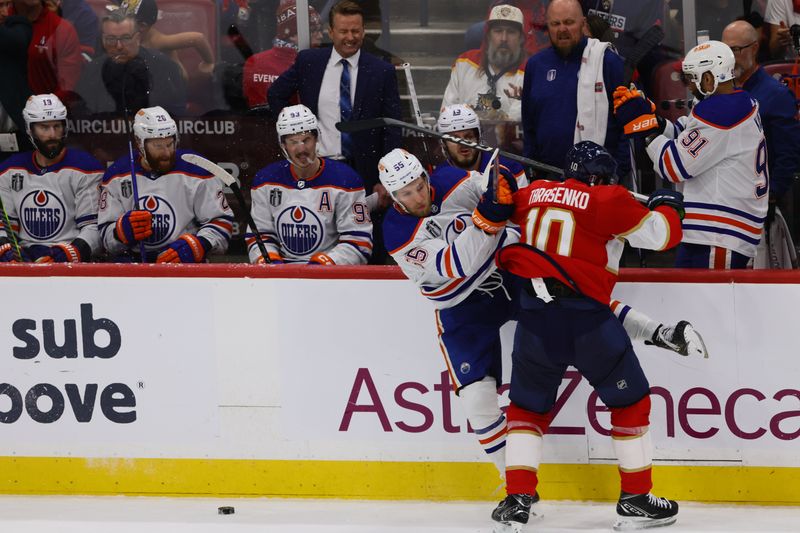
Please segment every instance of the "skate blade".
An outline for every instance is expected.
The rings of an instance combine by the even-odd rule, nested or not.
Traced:
[[[691,325],[687,325],[684,334],[687,341],[687,351],[689,355],[695,354],[704,358],[708,358],[709,356],[706,346],[701,336]]]
[[[638,517],[623,517],[619,516],[612,528],[615,531],[630,531],[668,526],[676,522],[678,516],[676,515],[670,517],[659,519],[654,519]]]

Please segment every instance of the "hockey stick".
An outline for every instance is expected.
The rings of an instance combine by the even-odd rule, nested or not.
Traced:
[[[371,119],[336,123],[336,127],[339,131],[350,133],[390,126],[402,127],[444,140],[452,142],[485,152],[492,153],[496,152],[502,156],[530,167],[546,171],[558,175],[563,175],[563,170],[557,167],[549,165],[515,154],[492,147],[450,135],[446,133],[442,133],[387,117],[379,117]],[[636,200],[642,203],[647,203],[648,196],[629,191]]]
[[[350,133],[390,126],[401,127],[433,137],[490,153],[497,149],[482,144],[457,137],[446,133],[442,133],[423,127],[408,123],[388,117],[377,117],[377,118],[335,123],[337,129],[342,132]],[[500,155],[529,167],[561,175],[564,172],[560,168],[542,163],[510,152],[499,150]]]
[[[412,75],[410,63],[406,62],[400,66],[404,70],[410,97],[417,126],[421,127],[425,127],[422,119],[419,102]],[[422,141],[423,147],[428,165],[428,171],[432,173],[433,167],[433,162],[426,139],[423,136]]]
[[[184,161],[197,166],[209,172],[219,179],[232,190],[244,213],[247,224],[253,230],[258,248],[266,263],[270,263],[271,261],[259,231],[250,213],[246,208],[246,203],[240,188],[234,177],[224,169],[211,161],[196,154],[185,153],[180,156]]]
[[[1,198],[0,199],[0,210],[2,210],[6,232],[11,238],[13,244],[16,257],[19,262],[23,262],[21,251],[16,235],[11,225],[10,220]]]
[[[138,211],[140,208],[138,187],[135,169],[135,164],[134,160],[132,138],[134,134],[130,121],[129,110],[127,104],[125,92],[127,76],[127,69],[128,63],[123,64],[122,81],[122,100],[126,126],[128,137],[128,146],[132,189],[134,200],[134,209]],[[141,263],[147,263],[145,247],[144,242],[140,240],[139,245],[140,259]],[[146,154],[142,153],[142,157],[146,157]],[[142,149],[144,152],[144,145]]]

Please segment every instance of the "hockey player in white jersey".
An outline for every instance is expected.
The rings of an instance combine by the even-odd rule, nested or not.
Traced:
[[[479,117],[471,107],[463,104],[451,104],[442,109],[437,121],[437,130],[441,133],[445,133],[475,143],[481,143],[481,127]],[[442,151],[446,159],[445,164],[470,171],[484,172],[491,158],[491,153],[482,151],[460,144],[442,139],[441,143]],[[528,182],[524,169],[521,164],[511,159],[498,155],[500,164],[509,169],[515,177],[520,188],[527,186]]]
[[[104,168],[94,157],[85,152],[64,146],[67,132],[67,111],[60,99],[51,93],[29,96],[23,111],[27,134],[35,147],[35,151],[16,154],[0,164],[0,196],[6,212],[0,218],[0,261],[71,262],[89,261],[99,246],[97,223],[97,191]]]
[[[506,421],[498,403],[497,389],[502,378],[500,328],[513,317],[517,278],[497,270],[494,261],[495,252],[501,247],[518,241],[519,231],[506,225],[503,218],[509,212],[505,203],[496,203],[481,192],[482,174],[445,165],[439,168],[429,177],[417,157],[401,149],[395,149],[380,160],[379,177],[396,204],[388,211],[383,224],[384,238],[389,252],[405,274],[434,305],[439,340],[451,382],[481,446],[503,476],[505,471],[505,455]],[[612,300],[612,309],[631,337],[686,355],[706,356],[702,340],[687,321],[680,321],[676,326],[666,326],[625,305]],[[500,185],[508,190],[516,190],[516,177],[509,169],[500,167]],[[575,172],[602,172],[601,164],[593,165],[576,157]],[[616,169],[615,161],[609,156],[607,160]]]
[[[135,116],[133,128],[139,154],[133,165],[139,196],[139,208],[135,206],[131,162],[128,155],[121,157],[108,168],[103,178],[99,201],[99,228],[103,245],[110,255],[120,261],[140,260],[139,243],[144,243],[147,262],[170,263],[200,263],[211,253],[223,253],[227,248],[231,235],[233,216],[222,189],[222,183],[207,171],[183,160],[180,155],[188,151],[177,149],[178,135],[176,123],[163,108],[157,106],[139,110]]]
[[[688,52],[681,67],[698,102],[687,117],[682,117],[674,124],[654,116],[654,105],[637,91],[620,86],[614,93],[615,111],[629,135],[645,137],[647,152],[653,161],[656,172],[663,178],[675,184],[684,195],[686,215],[682,223],[683,239],[677,250],[676,266],[693,268],[736,269],[746,268],[761,239],[768,206],[769,182],[766,143],[756,101],[749,94],[734,87],[734,54],[727,45],[718,41],[706,41]]]
[[[251,215],[265,243],[271,261],[328,265],[351,265],[366,264],[372,252],[372,224],[361,177],[347,164],[319,156],[316,149],[319,133],[317,118],[305,105],[295,105],[284,108],[279,115],[276,125],[280,147],[286,159],[270,164],[256,174],[251,187]],[[245,237],[251,263],[264,262],[252,233]]]

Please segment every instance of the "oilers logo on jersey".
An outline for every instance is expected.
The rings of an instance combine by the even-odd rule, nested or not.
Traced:
[[[317,215],[311,210],[304,206],[290,206],[278,215],[277,222],[279,237],[284,248],[295,255],[303,255],[313,253],[320,245],[323,239],[323,224]]]
[[[471,219],[471,214],[463,213],[454,218],[448,225],[445,231],[445,238],[446,242],[451,243],[470,225],[472,224]]]
[[[66,210],[62,200],[51,191],[39,189],[31,191],[22,200],[20,204],[20,210],[22,221],[27,232],[33,239],[47,241],[60,233],[64,226]]]
[[[175,230],[176,218],[174,209],[166,199],[156,195],[150,195],[143,197],[141,206],[152,214],[152,228],[153,232],[151,236],[144,241],[148,244],[156,246],[164,244],[173,240],[173,234]]]

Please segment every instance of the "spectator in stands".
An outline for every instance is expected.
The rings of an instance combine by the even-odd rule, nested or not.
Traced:
[[[271,49],[250,56],[245,63],[243,73],[243,91],[250,108],[267,104],[267,91],[275,80],[294,63],[298,49],[296,6],[296,0],[282,0],[276,12],[277,32]],[[314,8],[309,5],[309,27],[312,47],[318,47],[322,41],[322,27],[320,17]]]
[[[800,170],[800,125],[796,118],[797,109],[794,96],[786,86],[769,75],[758,63],[757,58],[760,44],[757,31],[746,21],[735,21],[727,26],[722,33],[722,41],[732,49],[736,61],[735,66],[736,85],[750,93],[759,103],[759,112],[763,125],[767,144],[768,162],[770,181],[768,218],[767,223],[771,222],[775,207],[787,191],[791,188],[795,172]]]
[[[186,86],[178,66],[163,54],[141,46],[141,36],[137,29],[134,15],[128,14],[122,9],[116,9],[102,19],[102,41],[105,52],[86,67],[77,88],[79,97],[78,112],[83,114],[108,113],[131,113],[141,108],[158,105],[164,107],[170,114],[182,115],[186,108]]]
[[[155,0],[138,0],[121,4],[130,12],[135,12],[138,29],[141,34],[141,44],[148,49],[161,52],[166,55],[178,65],[185,81],[189,78],[189,74],[178,58],[177,52],[182,49],[191,48],[197,51],[202,60],[197,68],[197,73],[207,77],[212,75],[215,61],[213,52],[207,38],[200,32],[195,31],[170,34],[165,34],[154,27],[158,17],[158,8]]]
[[[790,30],[793,25],[800,24],[800,5],[796,2],[792,0],[768,0],[764,20],[768,26],[770,55],[774,58],[793,59],[796,55]]]
[[[83,63],[78,37],[73,25],[45,7],[42,0],[14,0],[14,13],[25,17],[31,22],[33,34],[28,50],[28,59],[27,63],[29,87],[34,94],[52,93],[59,97],[66,105],[74,100],[73,92],[80,76]]]
[[[525,57],[525,36],[523,31],[524,23],[522,11],[514,6],[502,4],[493,7],[486,24],[486,30],[481,48],[471,50],[460,55],[453,65],[449,82],[445,90],[442,107],[459,103],[471,106],[482,119],[520,120],[521,116],[520,94],[523,78],[523,69]]]
[[[493,0],[490,4],[487,19],[494,7],[503,4],[511,5],[520,9],[523,15],[524,23],[525,44],[526,58],[545,48],[550,46],[545,20],[546,0]],[[474,24],[467,29],[464,40],[466,51],[481,47],[486,29],[486,20]]]
[[[89,60],[94,56],[99,37],[99,24],[97,16],[85,0],[45,0],[46,7],[71,23],[75,29],[79,39],[81,51],[84,55],[84,59]]]
[[[522,115],[524,146],[524,155],[541,162],[563,168],[567,152],[577,142],[588,140],[604,145],[617,161],[619,176],[625,175],[630,168],[628,147],[621,135],[622,130],[612,113],[613,90],[623,83],[623,60],[605,43],[584,36],[585,22],[578,0],[553,0],[547,8],[548,33],[553,46],[531,57],[525,68],[522,96]]]
[[[29,148],[24,131],[24,122],[22,112],[26,101],[31,92],[28,84],[26,70],[28,48],[32,34],[31,24],[26,17],[10,15],[13,0],[0,0],[0,77],[3,81],[0,85],[0,161],[4,160],[12,154]]]

